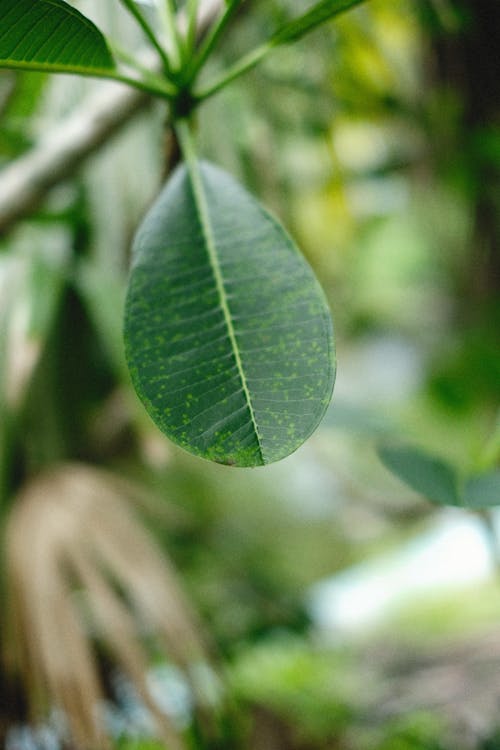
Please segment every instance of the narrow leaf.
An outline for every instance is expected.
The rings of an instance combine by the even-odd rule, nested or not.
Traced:
[[[271,41],[274,44],[286,44],[295,41],[330,19],[364,1],[365,0],[323,0],[317,3],[308,11],[299,17],[294,19],[277,30],[272,36]]]
[[[465,484],[463,496],[463,505],[468,508],[473,509],[481,509],[500,505],[500,470],[496,470],[471,477]]]
[[[42,70],[50,72],[69,72],[94,74],[100,71],[108,71],[114,68],[114,62],[103,35],[91,21],[70,5],[62,0],[0,0],[0,67]]]
[[[196,162],[196,174],[182,165],[174,173],[138,231],[134,245],[134,257],[126,305],[125,333],[127,358],[134,386],[154,421],[174,441],[194,454],[222,463],[240,466],[262,465],[281,459],[298,448],[317,426],[330,400],[334,378],[332,323],[324,296],[309,266],[282,227],[253,198],[225,172],[206,162]]]
[[[379,457],[387,469],[412,489],[436,504],[457,506],[461,504],[458,489],[458,481],[455,471],[452,466],[437,458],[412,447],[401,446],[403,447],[383,447],[378,450]]]

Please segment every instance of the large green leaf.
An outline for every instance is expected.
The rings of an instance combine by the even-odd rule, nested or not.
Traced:
[[[318,26],[331,19],[337,15],[364,1],[365,0],[323,0],[311,7],[306,13],[284,25],[275,32],[270,40],[275,44],[284,44],[295,41],[311,31]]]
[[[94,73],[114,69],[114,62],[103,35],[93,23],[74,8],[62,0],[0,0],[0,67],[42,70],[57,72]]]
[[[281,459],[295,450],[315,429],[330,401],[334,378],[333,341],[331,320],[324,296],[309,266],[281,226],[230,176],[209,163],[198,162],[195,175],[183,165],[176,170],[137,233],[126,307],[125,333],[127,357],[134,385],[154,421],[171,439],[192,453],[229,465],[248,466],[262,465]]]
[[[458,480],[455,470],[448,464],[440,459],[412,447],[404,446],[393,447],[385,446],[378,449],[378,455],[385,466],[401,480],[415,491],[437,504],[457,506],[462,505],[458,489]]]

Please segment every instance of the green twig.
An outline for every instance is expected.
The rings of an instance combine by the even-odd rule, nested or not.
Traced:
[[[130,12],[141,28],[146,36],[157,51],[162,61],[165,72],[167,75],[171,75],[171,69],[170,62],[166,53],[146,19],[138,8],[134,0],[120,0],[124,7]]]
[[[273,50],[275,46],[273,42],[269,41],[253,50],[244,56],[236,63],[222,74],[223,75],[201,91],[197,92],[196,96],[199,101],[205,100],[225,87],[231,82],[252,69],[258,65],[267,54]]]
[[[160,4],[161,16],[170,45],[170,58],[172,61],[172,66],[177,69],[182,65],[182,42],[177,21],[177,10],[175,0],[161,0]]]
[[[280,28],[265,42],[245,55],[210,85],[196,95],[201,100],[208,98],[223,88],[228,84],[253,68],[270,52],[276,47],[296,41],[330,19],[365,1],[363,0],[321,0],[308,11]],[[243,0],[228,0],[228,7],[221,20],[225,26],[225,19],[239,4]],[[217,42],[218,34],[217,26],[214,31]],[[200,56],[204,51],[204,47]]]
[[[65,74],[72,74],[92,78],[105,79],[120,82],[156,97],[172,100],[178,95],[178,89],[171,83],[166,80],[152,77],[148,80],[137,79],[120,73],[112,68],[105,68],[99,69],[95,68],[83,68],[67,65],[62,65],[58,66],[53,64],[21,61],[3,61],[1,67],[18,70],[26,70],[38,72]]]
[[[197,75],[213,51],[219,41],[232,17],[243,0],[230,0],[225,10],[212,27],[198,54],[195,58],[188,71],[189,80],[193,80]]]
[[[167,84],[167,82],[155,79],[155,83],[148,75],[149,80],[140,79],[136,79],[132,77],[120,74],[116,74],[102,77],[121,82],[151,95],[166,99],[174,99],[178,93],[177,88],[172,85]]]
[[[199,0],[188,0],[187,5],[187,25],[185,49],[186,51],[186,59],[189,60],[194,51],[196,43],[196,38],[197,22],[199,7]]]
[[[187,118],[179,118],[174,124],[175,133],[177,138],[182,155],[187,166],[190,171],[197,167],[197,156],[196,149],[192,132],[192,121]]]
[[[118,61],[122,62],[127,66],[138,73],[141,77],[140,81],[147,85],[149,85],[156,90],[167,91],[170,96],[174,97],[178,89],[164,78],[158,75],[152,70],[143,65],[132,55],[127,52],[119,45],[116,42],[108,40],[113,55]]]

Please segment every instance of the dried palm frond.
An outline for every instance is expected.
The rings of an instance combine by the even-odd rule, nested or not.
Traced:
[[[78,747],[93,749],[106,747],[107,743],[99,712],[104,697],[94,650],[94,639],[126,673],[155,720],[160,734],[170,750],[180,750],[185,747],[181,735],[170,719],[156,706],[147,686],[147,655],[139,635],[154,636],[162,641],[169,658],[191,675],[199,664],[209,664],[196,620],[181,591],[173,565],[156,547],[133,513],[125,482],[117,480],[106,472],[77,464],[63,465],[33,479],[16,498],[6,529],[6,552],[10,595],[9,608],[20,663],[31,693],[40,705],[40,696],[48,694],[53,703],[63,709]]]

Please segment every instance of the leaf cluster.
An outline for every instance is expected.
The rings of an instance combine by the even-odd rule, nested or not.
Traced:
[[[0,67],[73,74],[117,80],[174,103],[174,113],[180,104],[184,115],[187,101],[189,110],[256,65],[275,47],[293,42],[363,0],[322,0],[301,15],[283,24],[256,48],[248,52],[225,71],[222,77],[200,89],[196,86],[200,73],[211,56],[233,16],[243,4],[245,0],[226,0],[204,39],[198,44],[197,27],[200,9],[200,0],[186,0],[180,8],[174,0],[165,0],[158,4],[154,25],[134,0],[119,0],[139,26],[161,60],[160,71],[151,71],[144,68],[139,58],[124,51],[89,19],[64,0],[0,0],[0,15],[3,31],[0,37]]]
[[[168,183],[136,235],[125,317],[125,339],[128,363],[136,390],[154,421],[172,439],[194,454],[230,465],[251,466],[268,464],[293,452],[315,429],[330,400],[335,373],[332,324],[324,296],[307,264],[281,226],[227,176],[198,160],[188,118],[198,104],[259,63],[273,48],[293,42],[361,0],[321,0],[304,13],[285,22],[264,41],[225,70],[220,78],[200,89],[197,80],[243,0],[227,0],[202,40],[198,38],[200,2],[192,0],[179,4],[171,0],[156,5],[152,18],[133,0],[121,0],[160,58],[156,71],[146,70],[137,58],[125,53],[85,16],[63,0],[0,0],[4,29],[0,39],[0,63],[2,67],[77,74],[118,80],[171,102],[170,116],[186,164]]]

